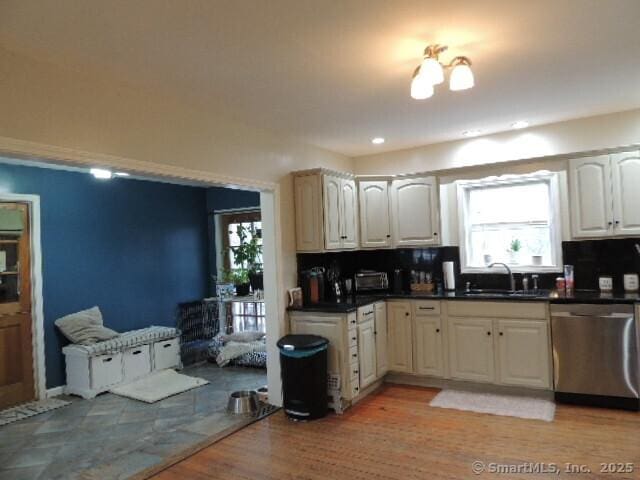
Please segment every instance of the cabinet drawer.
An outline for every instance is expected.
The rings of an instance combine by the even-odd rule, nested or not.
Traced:
[[[351,313],[353,314],[349,314],[347,318],[348,325],[348,329],[356,328],[357,326],[357,317],[355,313]]]
[[[548,304],[544,302],[509,302],[505,301],[499,302],[454,301],[447,302],[448,315],[454,317],[470,317],[503,318],[512,319],[516,318],[535,319],[547,319]]]
[[[440,301],[432,301],[422,300],[420,301],[413,301],[412,303],[413,305],[414,315],[418,316],[429,315],[440,315]]]
[[[127,382],[143,376],[147,374],[151,371],[151,366],[150,345],[142,345],[142,346],[131,348],[123,352],[123,380]]]
[[[362,323],[362,322],[370,319],[373,318],[375,309],[374,304],[370,304],[372,305],[368,305],[358,308],[357,313],[357,321],[358,323]]]
[[[359,380],[359,375],[360,371],[358,362],[355,362],[350,364],[349,369],[349,375],[351,379],[351,384],[357,383]]]
[[[358,349],[357,344],[356,346],[350,347],[349,350],[349,362],[352,363],[357,362],[358,360]]]
[[[357,331],[356,329],[350,329],[348,332],[348,343],[349,347],[357,347],[358,342]]]
[[[358,396],[360,392],[360,389],[359,384],[357,380],[353,380],[351,384],[351,394],[352,398],[354,398]]]
[[[111,355],[100,355],[95,357],[91,357],[90,361],[91,381],[91,388],[95,390],[99,390],[105,387],[121,383],[123,378],[122,367],[122,353]]]
[[[153,344],[153,370],[159,370],[171,368],[175,368],[180,366],[180,347],[178,338],[176,338],[158,342]]]

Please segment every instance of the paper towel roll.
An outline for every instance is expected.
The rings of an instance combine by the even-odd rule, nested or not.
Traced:
[[[455,267],[454,269],[455,263],[452,261],[447,261],[443,263],[444,288],[447,290],[455,290]]]

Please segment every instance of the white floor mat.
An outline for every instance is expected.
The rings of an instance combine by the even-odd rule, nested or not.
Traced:
[[[199,378],[180,374],[173,370],[161,370],[163,371],[154,372],[147,376],[128,384],[118,386],[112,389],[111,393],[141,401],[148,403],[153,403],[176,394],[184,392],[189,390],[209,383],[209,381]]]
[[[507,416],[548,421],[553,421],[555,412],[555,403],[549,400],[530,397],[473,392],[457,390],[443,390],[434,397],[429,405],[433,407],[446,408],[492,414],[502,416]]]

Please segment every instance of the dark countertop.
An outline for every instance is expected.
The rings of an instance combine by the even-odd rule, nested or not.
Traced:
[[[355,311],[360,307],[383,300],[399,299],[422,300],[449,300],[482,301],[533,302],[547,302],[557,304],[575,304],[579,303],[596,304],[611,304],[615,303],[628,304],[633,304],[640,301],[640,293],[627,294],[620,292],[615,292],[611,294],[604,294],[598,291],[590,290],[576,290],[570,295],[555,291],[541,290],[537,295],[511,295],[496,293],[485,293],[481,295],[467,295],[463,290],[452,292],[428,293],[421,292],[396,294],[397,293],[387,293],[363,294],[335,300],[324,301],[319,303],[300,307],[288,307],[289,311],[317,312],[330,313],[347,313]]]

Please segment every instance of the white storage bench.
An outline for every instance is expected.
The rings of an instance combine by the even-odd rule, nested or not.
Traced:
[[[100,393],[107,391],[119,384],[127,383],[148,374],[152,371],[181,367],[179,333],[178,329],[166,327],[150,327],[144,329],[126,332],[113,339],[87,346],[83,345],[69,345],[63,348],[66,362],[66,385],[64,393],[78,395],[88,399],[93,398]]]

